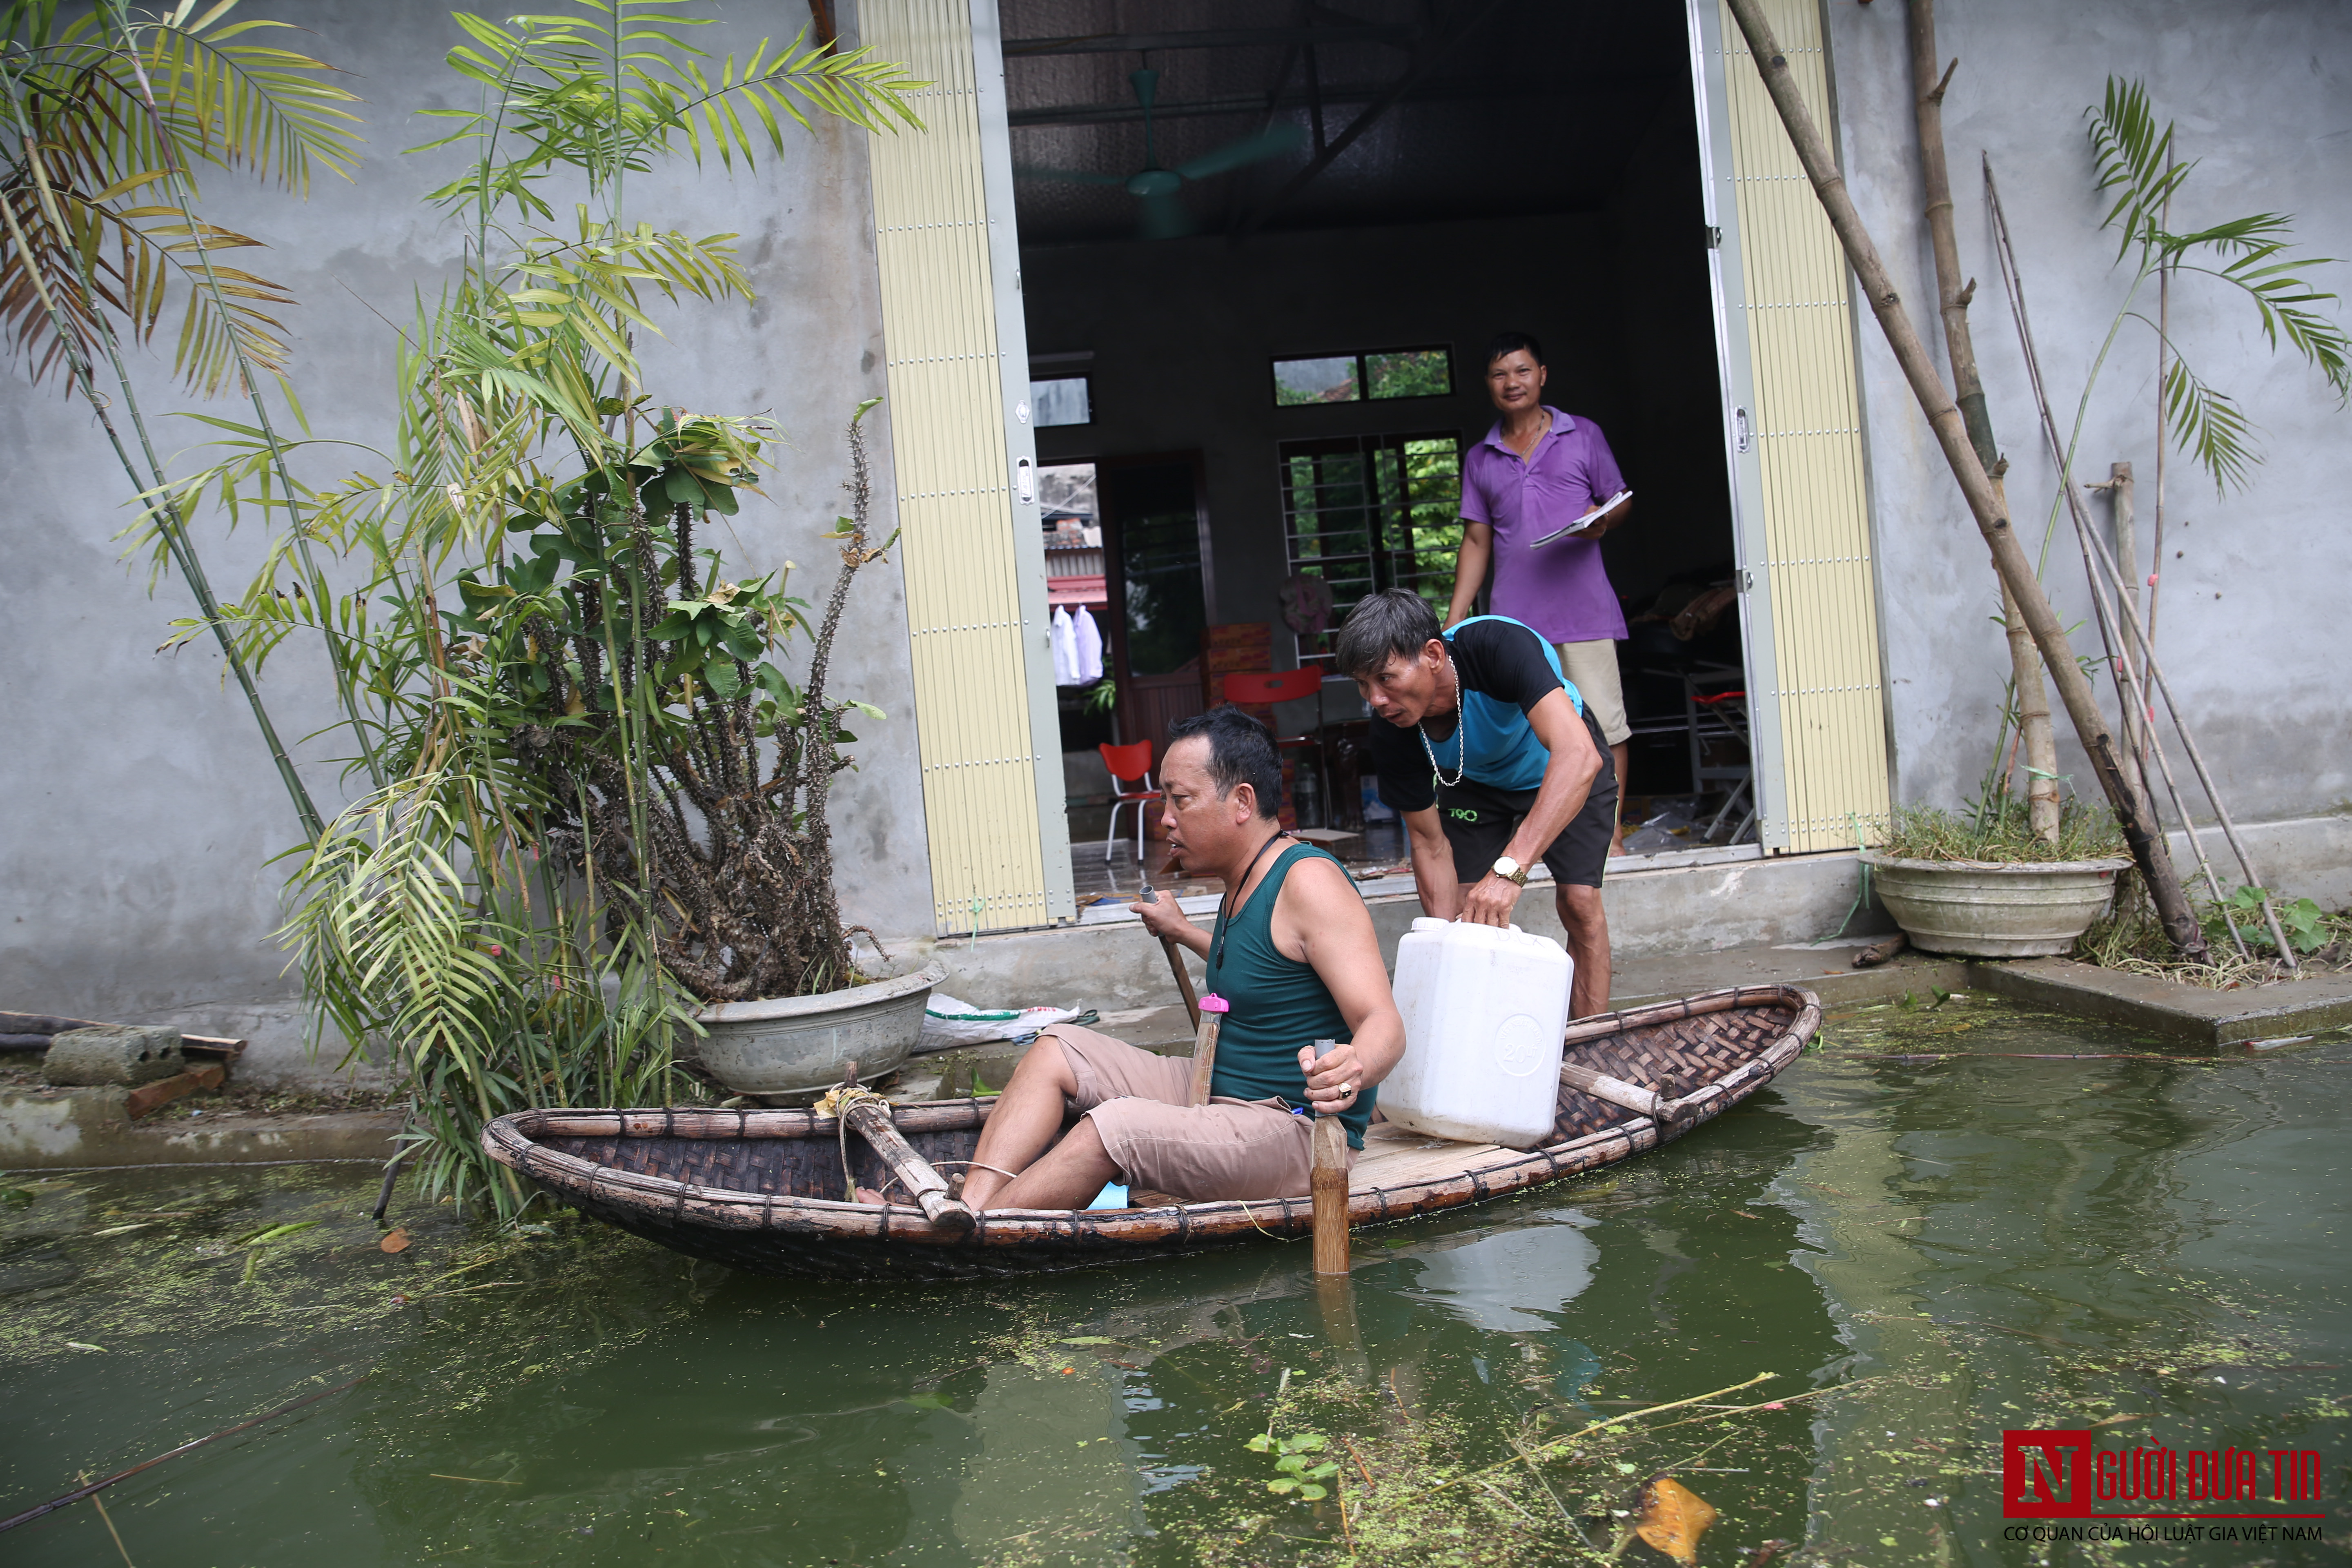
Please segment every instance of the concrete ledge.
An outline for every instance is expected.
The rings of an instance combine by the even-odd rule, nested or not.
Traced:
[[[127,1091],[120,1088],[0,1091],[0,1169],[21,1170],[125,1166],[387,1160],[402,1121],[398,1110],[292,1115],[220,1113],[144,1127],[131,1122],[126,1113]]]
[[[1810,942],[1835,931],[1852,910],[1855,946],[1895,928],[1877,904],[1853,910],[1860,882],[1857,857],[1848,852],[1743,859],[1727,864],[1685,865],[1609,876],[1603,892],[1617,966],[1651,955],[1704,956],[1717,951]],[[950,972],[943,990],[982,1007],[1048,1004],[1123,1010],[1161,1005],[1174,994],[1160,944],[1137,921],[1118,921],[969,938],[916,939],[888,945],[893,958],[914,954],[939,959]],[[1367,900],[1382,949],[1390,953],[1421,911],[1416,896],[1375,895]],[[1563,934],[1549,891],[1532,886],[1517,909],[1522,929],[1560,941]],[[1188,970],[1199,983],[1201,963],[1186,954]]]
[[[1979,961],[1967,965],[1972,985],[2005,998],[2068,1014],[2116,1023],[2200,1045],[2229,1044],[2352,1024],[2352,974],[2338,974],[2231,991],[2212,991],[2055,958],[2005,962]]]

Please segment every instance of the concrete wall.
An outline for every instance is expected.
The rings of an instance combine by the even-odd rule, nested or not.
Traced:
[[[0,691],[0,798],[7,802],[0,843],[0,1006],[252,1036],[247,1077],[297,1076],[302,1069],[293,993],[274,940],[282,870],[267,863],[298,839],[291,814],[247,711],[209,642],[159,658],[169,619],[193,612],[186,588],[170,574],[148,595],[144,573],[116,559],[126,489],[86,410],[15,376],[0,385],[0,426],[15,457],[0,621],[12,653]],[[642,348],[656,396],[695,409],[769,413],[791,437],[779,470],[718,541],[740,569],[803,565],[794,584],[813,599],[830,583],[834,548],[816,540],[841,507],[842,426],[856,402],[885,391],[863,132],[821,124],[747,175],[681,162],[633,183],[631,216],[700,234],[734,229],[761,300],[657,313],[669,336]],[[346,69],[363,103],[367,158],[354,183],[320,178],[307,205],[214,175],[207,213],[270,245],[242,264],[290,287],[294,375],[319,435],[389,444],[394,328],[448,275],[460,233],[418,199],[458,165],[457,154],[400,155],[446,129],[415,111],[472,100],[472,91],[440,63],[460,34],[436,7],[284,0],[258,6],[311,29],[299,44]],[[930,929],[929,889],[901,583],[895,561],[860,574],[835,657],[835,689],[877,703],[890,721],[859,726],[876,760],[835,787],[845,911],[886,934]],[[281,732],[298,738],[329,722],[332,710],[316,647],[297,639],[268,667],[265,689]],[[168,383],[172,319],[139,367],[158,441],[167,452],[193,449],[202,432],[161,412],[196,405]],[[727,0],[693,41],[719,54],[802,26],[806,13]],[[219,591],[240,589],[258,556],[263,531],[205,517],[197,533]],[[873,416],[877,531],[893,527],[887,405]],[[324,806],[341,799],[332,739],[303,748],[305,773]],[[304,472],[320,483],[373,462],[346,449],[310,459]],[[567,226],[569,195],[550,193]],[[242,404],[210,410],[242,419]]]
[[[2177,120],[2179,154],[2200,161],[2171,216],[2179,233],[2262,210],[2296,215],[2296,245],[2310,256],[2352,255],[2352,10],[2330,0],[2268,0],[2244,5],[2147,0],[2059,7],[2017,0],[1939,7],[1939,48],[1960,62],[1944,108],[1963,268],[1979,282],[1971,321],[2021,538],[2036,546],[2057,492],[1989,235],[1980,153],[1990,155],[2021,262],[2044,375],[2064,426],[2129,280],[2100,221],[2084,110],[2100,101],[2108,74],[2146,80],[2159,121]],[[2169,466],[2158,655],[2237,819],[2282,821],[2352,810],[2352,700],[2342,675],[2341,604],[2352,561],[2340,459],[2352,423],[2316,374],[2265,343],[2251,309],[2212,280],[2184,277],[2173,287],[2173,335],[2201,377],[2239,398],[2268,458],[2244,489],[2217,499],[2211,483],[2176,456]],[[1949,805],[1973,791],[1988,763],[2006,665],[1990,559],[1874,322],[1864,313],[1860,328],[1899,798]],[[1919,186],[1903,5],[1828,0],[1843,159],[1850,186],[1917,325],[1944,361]],[[2091,403],[2076,477],[2104,480],[2112,460],[2134,462],[2144,576],[2154,512],[2156,341],[2146,325],[2126,324]],[[2341,844],[2315,826],[2280,837],[2263,873],[2274,887],[2334,886]],[[2079,653],[2099,652],[2078,546],[2062,521],[2045,577]],[[2094,799],[2099,791],[2062,716],[2061,771]],[[2325,289],[2352,287],[2352,268],[2338,263],[2314,273]]]

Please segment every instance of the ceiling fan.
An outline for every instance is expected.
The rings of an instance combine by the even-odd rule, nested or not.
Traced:
[[[1118,186],[1139,200],[1138,234],[1148,240],[1180,237],[1192,231],[1192,218],[1178,195],[1184,182],[1202,180],[1296,150],[1305,142],[1305,132],[1294,123],[1279,123],[1258,134],[1233,142],[1169,169],[1157,163],[1152,116],[1159,72],[1146,66],[1128,76],[1142,110],[1145,146],[1145,166],[1128,175],[1024,166],[1014,169],[1017,177]]]

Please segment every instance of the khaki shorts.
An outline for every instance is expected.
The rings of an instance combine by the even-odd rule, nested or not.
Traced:
[[[1045,1029],[1039,1037],[1057,1039],[1077,1081],[1072,1108],[1089,1118],[1126,1183],[1194,1202],[1302,1196],[1310,1192],[1312,1121],[1283,1110],[1278,1103],[1218,1097],[1203,1107],[1188,1107],[1192,1059],[1160,1056],[1083,1027],[1063,1025]]]
[[[1629,738],[1631,731],[1622,687],[1614,639],[1597,639],[1554,645],[1567,679],[1576,687],[1589,710],[1598,720],[1607,744],[1612,747]]]

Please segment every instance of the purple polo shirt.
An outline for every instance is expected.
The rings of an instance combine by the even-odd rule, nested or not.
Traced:
[[[1494,539],[1493,613],[1525,623],[1552,643],[1626,638],[1626,623],[1603,566],[1600,541],[1572,535],[1533,549],[1533,540],[1576,519],[1624,488],[1615,459],[1597,426],[1547,406],[1552,424],[1525,460],[1505,445],[1499,423],[1465,456],[1460,516],[1490,526]]]

